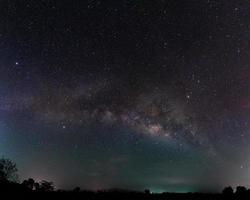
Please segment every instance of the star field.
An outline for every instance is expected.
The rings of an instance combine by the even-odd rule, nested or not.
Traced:
[[[217,191],[227,185],[243,185],[250,186],[249,132],[250,124],[250,64],[250,1],[246,0],[202,0],[198,1],[170,0],[127,0],[113,1],[89,0],[85,1],[49,0],[40,0],[11,1],[1,0],[0,6],[0,155],[11,158],[17,163],[21,180],[31,177],[38,180],[46,179],[54,181],[57,188],[71,188],[78,186],[88,189],[119,188],[136,189],[141,190],[147,188],[157,192],[162,191],[188,192],[199,191]]]

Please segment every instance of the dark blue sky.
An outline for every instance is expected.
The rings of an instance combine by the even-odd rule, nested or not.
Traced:
[[[244,0],[202,0],[198,1],[172,0],[133,0],[107,1],[87,0],[61,1],[42,0],[13,1],[1,0],[0,8],[0,155],[11,159],[18,164],[20,180],[31,177],[37,180],[53,180],[58,188],[71,188],[78,186],[88,189],[117,188],[138,189],[149,188],[153,191],[217,191],[228,185],[249,185],[249,171],[250,85],[249,55],[250,51],[250,1]]]

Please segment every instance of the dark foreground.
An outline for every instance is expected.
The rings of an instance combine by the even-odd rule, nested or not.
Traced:
[[[157,194],[151,193],[149,194],[141,192],[136,192],[104,191],[94,192],[84,191],[80,191],[76,192],[72,191],[52,191],[48,192],[26,191],[16,190],[12,191],[4,190],[0,189],[1,196],[5,197],[9,197],[9,198],[18,196],[19,199],[66,199],[99,200],[113,200],[111,199],[120,200],[225,200],[223,199],[232,200],[250,200],[250,195],[240,195],[234,194],[230,195],[220,194],[192,193],[165,193]]]
[[[137,193],[103,192],[92,193],[90,192],[77,192],[79,193],[71,192],[29,192],[15,193],[11,192],[13,193],[5,193],[10,197],[13,195],[17,195],[21,198],[30,199],[48,199],[52,198],[59,199],[76,199],[99,200],[105,199],[110,200],[114,199],[129,200],[138,200],[142,199],[149,200],[184,200],[212,200],[237,199],[243,200],[246,199],[250,199],[250,196],[241,196],[235,195],[231,196],[227,196],[220,194],[212,194],[190,193],[184,194],[174,193],[152,194]]]
[[[148,189],[142,192],[123,190],[118,189],[97,191],[98,192],[88,191],[82,190],[78,187],[71,191],[55,190],[49,185],[45,185],[48,187],[42,187],[35,189],[25,182],[21,184],[10,182],[6,182],[4,183],[0,183],[0,198],[7,199],[13,196],[18,196],[19,199],[45,199],[56,198],[65,199],[63,198],[72,199],[100,200],[105,199],[110,200],[114,199],[129,200],[141,200],[139,199],[154,200],[225,200],[223,199],[232,200],[250,200],[250,190],[248,190],[244,187],[240,186],[237,187],[235,193],[231,187],[227,187],[223,190],[221,194],[195,193],[151,193]]]

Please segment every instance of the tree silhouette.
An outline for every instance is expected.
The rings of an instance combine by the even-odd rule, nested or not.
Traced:
[[[35,183],[34,179],[30,178],[28,180],[24,180],[22,183],[22,185],[31,190],[33,190],[35,187]]]
[[[73,190],[73,192],[80,192],[81,188],[80,190],[80,187],[75,187]]]
[[[144,192],[146,194],[150,194],[151,193],[149,189],[145,189]]]
[[[236,194],[245,194],[247,191],[246,187],[242,186],[237,186],[236,189]]]
[[[51,182],[43,180],[43,181],[40,182],[39,187],[39,191],[47,192],[55,190],[54,189],[54,187],[53,182]]]
[[[226,187],[225,187],[222,192],[224,195],[232,195],[233,193],[233,188],[230,186]]]
[[[14,183],[17,179],[18,175],[17,176],[17,171],[18,171],[15,163],[9,159],[1,158],[0,161],[0,182],[13,181]]]
[[[34,185],[35,190],[38,191],[40,190],[40,184],[37,182],[35,182]]]

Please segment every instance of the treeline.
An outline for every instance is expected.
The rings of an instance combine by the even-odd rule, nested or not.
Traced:
[[[84,197],[91,199],[146,199],[144,198],[151,199],[177,199],[175,200],[200,199],[215,199],[250,199],[250,190],[243,186],[238,186],[235,190],[230,186],[224,188],[221,194],[213,194],[191,193],[182,194],[174,193],[169,193],[165,192],[160,194],[153,194],[147,189],[143,192],[131,191],[118,189],[95,191],[97,192],[83,190],[82,191],[80,187],[76,187],[72,190],[55,190],[53,182],[44,180],[37,183],[34,179],[30,178],[21,182],[19,181],[17,172],[18,170],[14,162],[3,157],[0,161],[0,192],[14,193],[19,192],[27,192],[31,194],[35,194],[37,193],[41,194],[58,195],[64,197],[68,195],[72,195]]]
[[[54,191],[54,183],[49,181],[43,180],[37,183],[34,179],[30,178],[20,183],[19,181],[18,174],[17,175],[18,170],[16,164],[12,161],[10,159],[2,158],[0,160],[0,191],[32,191],[45,192],[49,192]]]

